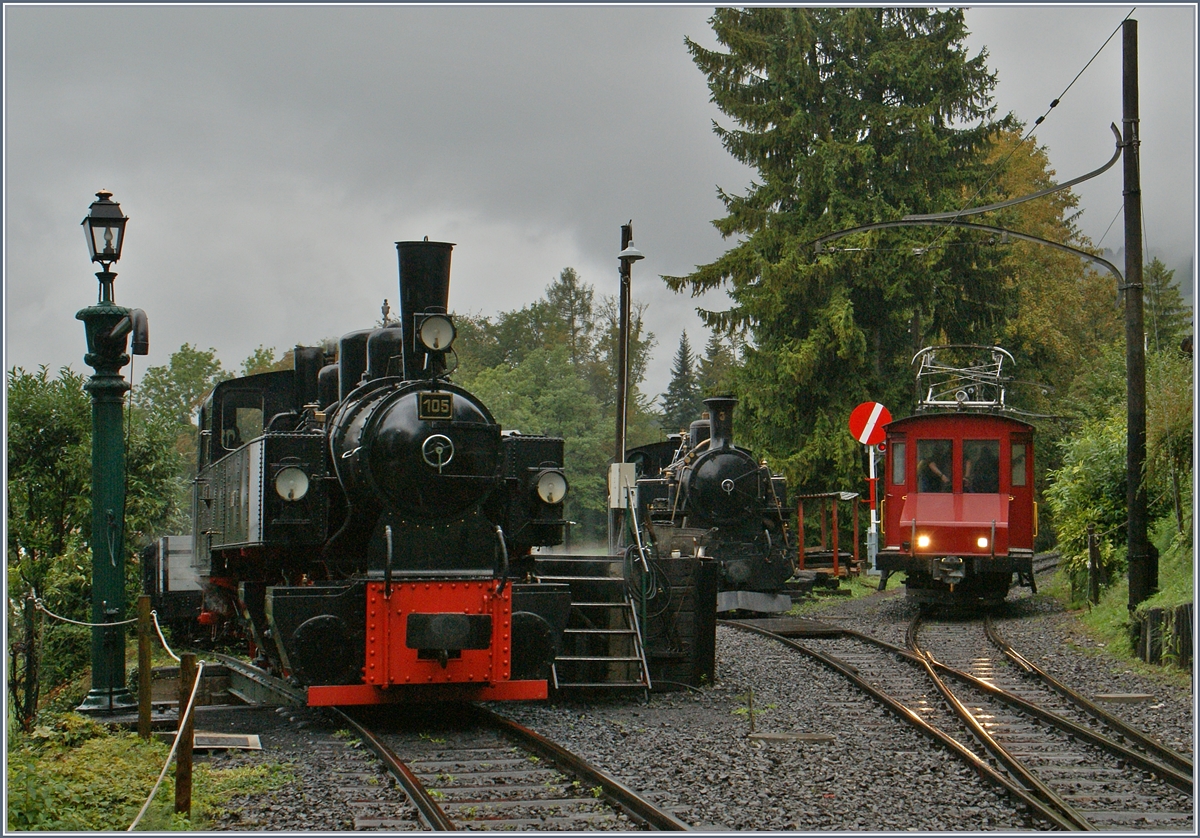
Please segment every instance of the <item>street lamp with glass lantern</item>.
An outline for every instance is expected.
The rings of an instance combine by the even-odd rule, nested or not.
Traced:
[[[100,283],[98,304],[80,310],[75,317],[84,322],[88,349],[84,362],[96,370],[84,387],[92,401],[92,624],[92,687],[79,710],[85,712],[109,712],[129,710],[138,704],[125,684],[125,626],[106,624],[119,623],[125,610],[124,573],[125,452],[122,433],[124,394],[131,388],[119,371],[130,361],[125,348],[131,334],[133,354],[148,354],[148,326],[144,311],[121,307],[114,304],[112,265],[120,259],[127,219],[109,192],[101,190],[82,223],[92,261],[103,267],[96,275]]]

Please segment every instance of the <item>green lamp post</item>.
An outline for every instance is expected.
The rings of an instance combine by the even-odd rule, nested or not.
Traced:
[[[144,311],[116,306],[113,300],[113,281],[117,275],[109,269],[120,258],[127,219],[109,192],[101,190],[82,223],[92,260],[102,265],[98,303],[81,310],[75,316],[85,324],[88,351],[83,360],[96,371],[84,386],[92,401],[92,624],[92,686],[79,711],[96,713],[126,711],[138,703],[125,684],[124,559],[125,452],[122,433],[124,394],[131,388],[119,371],[129,362],[125,344],[132,334],[132,353],[143,355],[148,353],[148,326]]]

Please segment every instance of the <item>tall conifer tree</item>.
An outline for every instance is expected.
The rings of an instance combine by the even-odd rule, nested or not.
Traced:
[[[902,416],[912,407],[912,373],[908,366],[915,347],[941,339],[962,342],[995,325],[1002,293],[995,256],[963,234],[941,228],[888,232],[851,239],[855,252],[816,252],[815,238],[863,224],[988,202],[992,194],[978,193],[988,139],[1008,121],[995,122],[991,94],[996,79],[985,67],[985,54],[970,58],[963,45],[966,31],[961,11],[911,8],[718,8],[710,21],[724,52],[686,42],[697,66],[707,75],[712,99],[737,127],[713,126],[728,152],[759,174],[743,195],[717,190],[729,214],[713,223],[725,236],[742,240],[717,260],[684,277],[664,277],[671,289],[696,293],[724,286],[733,302],[729,310],[702,312],[709,326],[726,331],[748,326],[751,339],[744,354],[742,408],[748,439],[804,487],[843,483],[859,470],[856,448],[844,427],[849,411],[862,400],[883,400]]]
[[[696,374],[695,359],[685,330],[681,336],[680,342],[673,363],[671,380],[664,396],[663,427],[669,434],[686,427],[693,421],[700,418],[703,407],[699,384]]]
[[[1146,333],[1151,347],[1160,350],[1178,347],[1180,339],[1191,332],[1192,320],[1191,314],[1174,279],[1175,271],[1167,269],[1164,263],[1155,257],[1144,271]]]

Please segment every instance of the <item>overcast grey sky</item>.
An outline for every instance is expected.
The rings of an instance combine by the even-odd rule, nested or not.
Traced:
[[[616,294],[620,224],[633,219],[636,245],[647,257],[634,266],[634,297],[645,302],[658,346],[645,391],[663,391],[682,328],[699,350],[708,337],[693,313],[697,301],[668,292],[658,275],[684,273],[717,257],[727,245],[709,223],[723,214],[715,187],[740,193],[753,175],[722,150],[710,123],[723,120],[683,45],[685,35],[713,47],[709,6],[595,7],[5,5],[5,366],[70,365],[83,373],[84,334],[74,312],[95,301],[96,284],[79,227],[96,190],[109,189],[131,219],[116,282],[116,302],[148,312],[152,352],[134,370],[164,363],[183,342],[214,348],[231,369],[261,344],[280,350],[371,325],[385,296],[396,306],[396,241],[422,238],[455,242],[450,305],[459,312],[491,314],[532,303],[567,265],[603,294]],[[1148,255],[1191,272],[1196,228],[1196,14],[1190,5],[1139,7],[1142,170]],[[966,12],[971,54],[986,46],[998,77],[997,105],[1031,125],[1063,91],[1133,6],[1128,5],[973,7]],[[1062,181],[1102,165],[1114,150],[1108,123],[1121,121],[1121,38],[1119,32],[1035,133]],[[1121,247],[1121,199],[1120,165],[1080,188],[1083,231],[1108,248]]]

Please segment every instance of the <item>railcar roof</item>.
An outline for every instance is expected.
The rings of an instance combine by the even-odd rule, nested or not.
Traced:
[[[885,427],[887,431],[905,430],[911,427],[930,426],[935,427],[969,427],[973,425],[986,425],[999,423],[1024,431],[1034,431],[1034,426],[1029,423],[1001,413],[983,412],[938,411],[917,413],[902,419],[894,420]]]

